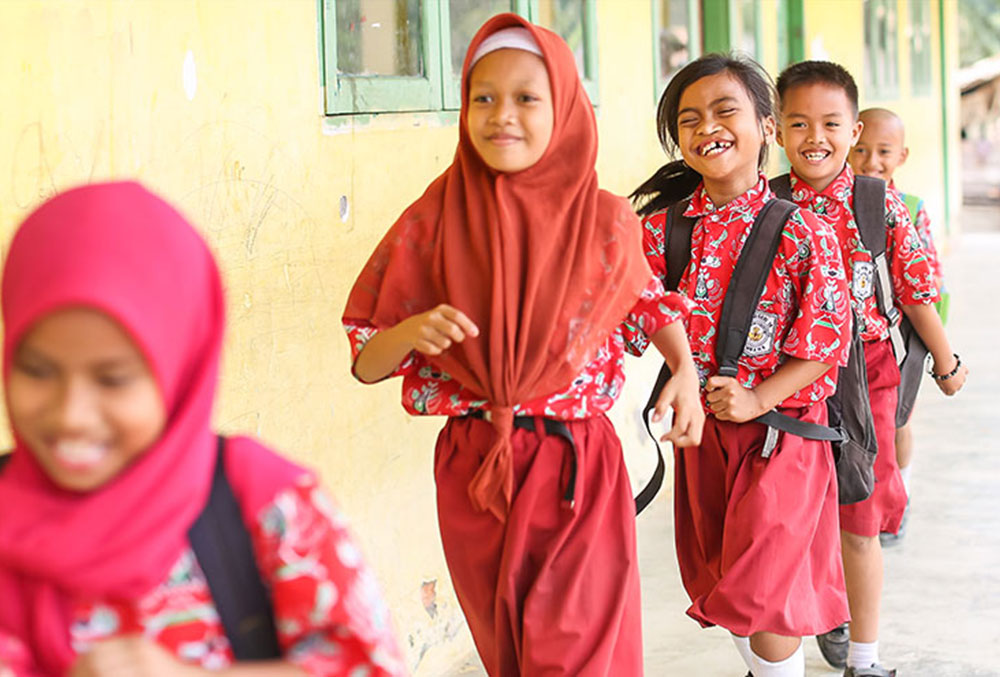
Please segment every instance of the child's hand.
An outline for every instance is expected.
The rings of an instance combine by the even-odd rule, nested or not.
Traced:
[[[673,424],[671,430],[660,438],[663,442],[671,442],[676,448],[681,448],[698,446],[701,441],[705,415],[700,401],[698,375],[693,366],[674,373],[664,386],[657,401],[651,420],[656,423],[664,418],[668,408],[674,408]]]
[[[709,407],[717,419],[721,420],[742,423],[753,419],[765,413],[765,410],[754,390],[742,387],[734,378],[716,375],[709,378],[706,385],[707,399]]]
[[[958,371],[951,377],[943,380],[935,379],[935,382],[938,387],[945,395],[950,396],[954,395],[964,386],[968,373],[967,367],[964,364],[959,366]],[[951,363],[949,371],[943,371],[939,369],[936,361],[933,368],[934,374],[948,374],[950,370],[955,368],[955,362]]]
[[[430,356],[440,355],[455,343],[461,343],[467,337],[475,337],[479,335],[478,327],[463,313],[455,308],[446,304],[441,304],[431,310],[411,317],[404,321],[407,339],[415,350]]]
[[[137,634],[109,639],[95,643],[87,653],[79,656],[69,673],[69,677],[191,677],[204,674],[202,669],[181,662],[153,641]]]

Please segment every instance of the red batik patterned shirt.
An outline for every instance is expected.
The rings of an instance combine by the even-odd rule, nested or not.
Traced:
[[[407,675],[386,608],[372,572],[368,570],[341,514],[311,476],[304,476],[299,484],[282,492],[259,513],[257,523],[249,529],[261,574],[271,594],[279,642],[286,659],[313,677],[394,677]],[[216,671],[232,665],[233,655],[203,573],[190,549],[183,553],[164,582],[137,602],[95,601],[77,603],[70,633],[74,649],[80,654],[96,641],[128,634],[142,634],[161,645],[184,662]],[[5,665],[18,677],[32,674],[26,647],[0,632],[0,675]]]
[[[943,269],[940,261],[940,257],[934,242],[930,218],[926,210],[924,201],[916,196],[898,191],[893,183],[889,183],[890,189],[896,191],[901,201],[906,205],[908,200],[915,200],[917,203],[915,220],[911,218],[927,254],[929,263],[937,281],[943,280]]]
[[[749,390],[773,374],[788,356],[840,366],[846,364],[851,331],[849,301],[842,261],[832,229],[810,215],[796,210],[786,224],[772,268],[769,272],[738,367],[737,381]],[[717,328],[727,287],[754,220],[765,203],[774,197],[763,175],[752,189],[721,207],[715,207],[702,185],[695,191],[684,216],[697,218],[692,234],[690,263],[680,279],[679,290],[696,304],[687,324],[690,344],[703,386],[707,378],[718,371],[715,353]],[[666,282],[665,240],[666,210],[653,213],[643,219],[645,252],[655,273]],[[826,399],[836,388],[836,369],[831,369],[816,381],[782,401],[780,407],[802,407]]]
[[[793,201],[802,208],[811,211],[833,227],[840,242],[849,285],[862,339],[867,342],[887,339],[889,335],[888,322],[879,310],[874,285],[877,271],[871,254],[861,241],[853,209],[855,175],[848,165],[826,189],[819,193],[791,172],[791,186]],[[931,304],[939,299],[932,269],[918,234],[910,221],[907,209],[893,190],[886,190],[886,258],[893,287],[895,302],[900,305]]]
[[[650,281],[630,313],[599,349],[594,358],[570,384],[560,392],[514,406],[516,416],[540,416],[561,420],[580,420],[608,411],[620,395],[624,384],[624,355],[626,350],[633,354],[641,354],[649,344],[649,337],[672,322],[682,320],[690,310],[687,302],[681,295],[665,291],[660,280],[651,275]],[[413,351],[388,377],[403,376],[402,403],[407,412],[414,415],[464,416],[477,409],[487,408],[489,403],[477,397],[449,375],[431,366],[423,354]],[[350,340],[353,365],[364,345],[379,331],[365,320],[344,319],[344,326]]]

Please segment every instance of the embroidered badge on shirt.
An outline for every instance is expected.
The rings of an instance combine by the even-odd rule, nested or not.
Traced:
[[[874,292],[874,286],[875,266],[873,262],[863,261],[855,261],[852,266],[853,272],[852,293],[856,300],[862,301],[872,296]]]
[[[748,333],[743,353],[746,357],[755,357],[766,355],[771,352],[773,348],[778,318],[776,314],[763,311],[756,309]]]

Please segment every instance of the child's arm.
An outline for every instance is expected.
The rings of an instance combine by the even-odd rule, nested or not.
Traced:
[[[354,369],[355,374],[360,380],[370,383],[378,381],[391,373],[413,349],[430,356],[440,355],[454,343],[461,343],[467,336],[476,337],[480,333],[475,324],[462,312],[446,304],[442,304],[431,310],[409,318],[388,329],[379,332],[368,341],[358,355]]]
[[[299,667],[283,661],[270,661],[238,664],[224,670],[209,670],[180,661],[153,641],[140,635],[132,635],[113,638],[95,643],[89,652],[79,657],[69,673],[69,677],[270,677],[304,677],[308,674]]]
[[[734,377],[713,376],[708,379],[706,387],[708,404],[716,418],[740,423],[751,420],[771,410],[790,396],[817,380],[833,366],[820,362],[790,357],[773,374],[752,389],[743,388]]]
[[[942,375],[949,373],[955,368],[957,362],[940,318],[933,306],[920,304],[921,305],[903,305],[902,309],[931,354],[934,361],[933,370],[935,374]],[[942,392],[950,396],[958,392],[963,386],[969,371],[963,364],[953,376],[943,380],[935,379],[936,384]]]
[[[699,381],[683,322],[676,321],[669,324],[657,331],[650,339],[664,358],[672,374],[659,395],[651,421],[658,422],[664,417],[668,408],[673,408],[675,413],[671,430],[661,438],[661,441],[671,441],[677,449],[700,445],[705,416],[699,397]]]

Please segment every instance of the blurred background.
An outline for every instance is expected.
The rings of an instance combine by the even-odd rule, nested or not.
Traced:
[[[339,321],[348,291],[369,253],[398,215],[451,161],[457,138],[458,78],[468,40],[486,18],[501,11],[516,11],[560,33],[572,48],[597,115],[601,142],[598,169],[603,187],[625,195],[667,159],[656,142],[655,103],[670,77],[687,61],[709,51],[740,50],[759,60],[774,77],[787,64],[804,59],[833,59],[849,69],[860,85],[863,107],[876,105],[896,110],[906,124],[910,158],[897,175],[897,185],[926,199],[940,250],[956,249],[965,232],[1000,230],[1000,12],[994,0],[1,0],[0,10],[0,240],[6,243],[19,220],[44,198],[76,184],[113,178],[136,177],[177,204],[205,234],[220,258],[228,290],[229,331],[217,423],[225,431],[250,431],[317,469],[347,511],[387,594],[410,665],[418,677],[451,674],[470,664],[472,645],[445,568],[436,526],[431,452],[442,420],[408,418],[399,405],[399,381],[362,388],[349,375],[349,349]],[[638,411],[656,369],[655,357],[629,363],[631,384],[613,414],[638,484],[648,473],[654,457],[640,430]],[[779,152],[772,152],[771,173],[783,169]]]

